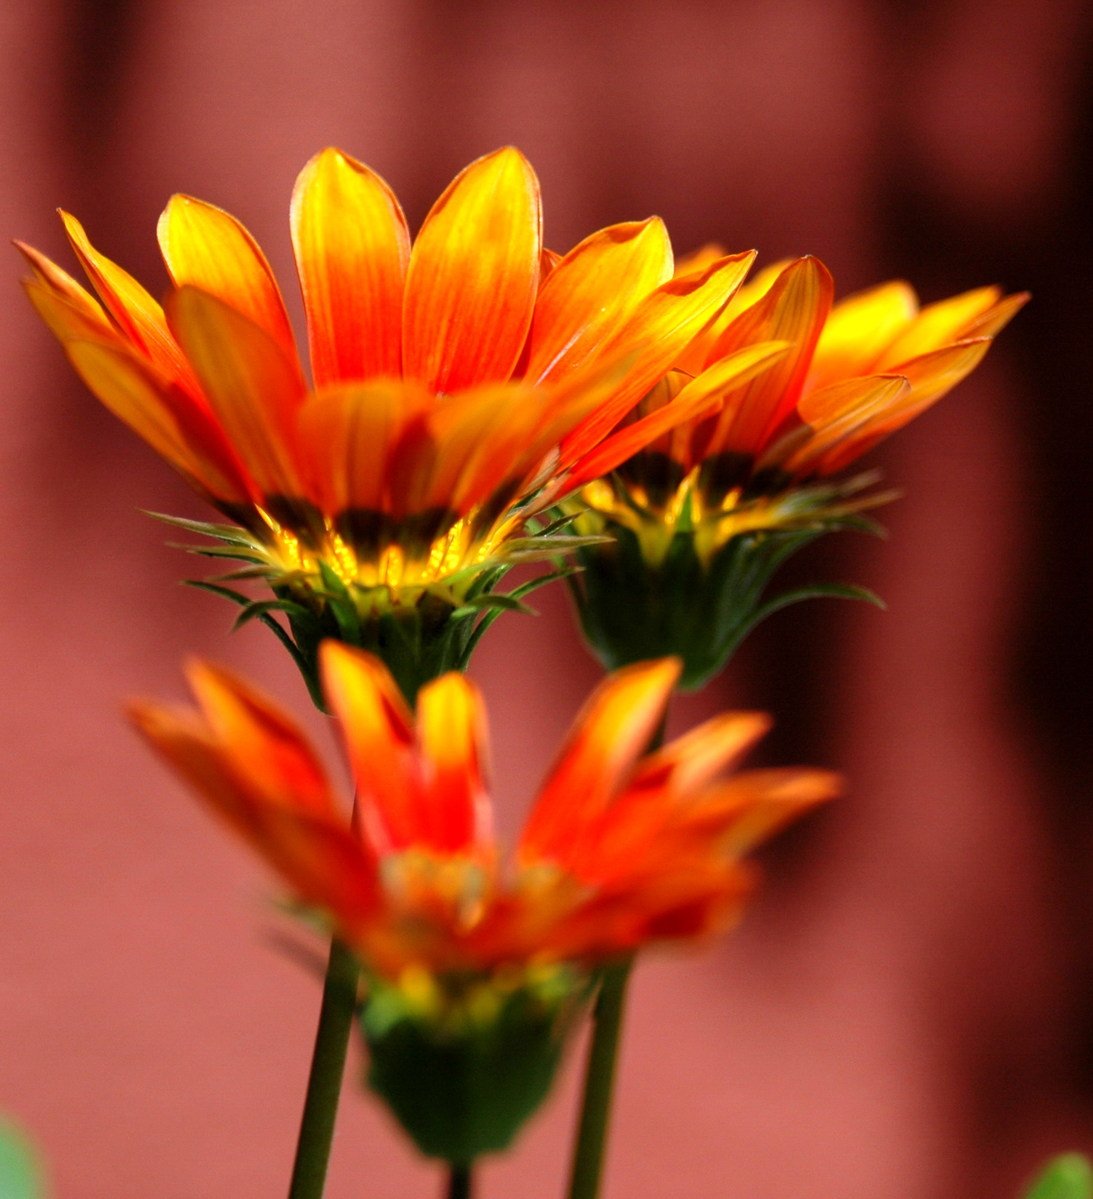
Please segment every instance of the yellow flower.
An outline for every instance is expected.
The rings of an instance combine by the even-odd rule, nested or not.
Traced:
[[[616,469],[615,478],[590,483],[581,494],[588,506],[636,530],[651,562],[662,561],[684,509],[701,559],[707,561],[730,538],[744,532],[806,525],[825,514],[846,512],[845,498],[855,487],[830,483],[830,478],[941,399],[982,361],[992,340],[1027,300],[1027,294],[1005,295],[996,287],[983,287],[922,308],[909,284],[892,281],[833,304],[833,279],[818,258],[806,257],[767,268],[739,290],[720,316],[688,348],[674,371],[644,399],[636,414],[657,410],[695,386],[721,399],[720,407],[679,423]],[[764,367],[750,377],[710,386],[728,361],[759,345],[783,351],[768,354]],[[595,456],[578,469],[590,481],[599,477]],[[683,264],[690,269],[710,256],[702,253]]]
[[[887,497],[862,493],[867,477],[834,478],[857,458],[940,399],[981,361],[995,335],[1028,299],[1023,294],[1004,297],[997,287],[982,288],[921,308],[907,283],[888,283],[834,305],[832,277],[818,259],[807,257],[771,267],[746,284],[633,413],[632,429],[697,392],[720,401],[637,447],[629,459],[606,474],[606,460],[592,452],[571,481],[584,484],[566,505],[577,533],[605,538],[576,549],[583,571],[570,581],[585,636],[608,667],[673,653],[684,659],[684,685],[697,688],[721,668],[741,640],[767,613],[818,593],[874,598],[859,589],[818,587],[769,599],[764,591],[779,566],[795,551],[828,530],[867,523],[857,513]],[[736,373],[748,353],[754,358],[749,374]],[[707,251],[686,265],[690,269],[710,256]]]
[[[519,151],[507,147],[473,162],[444,190],[412,243],[399,202],[380,176],[336,149],[323,150],[303,168],[291,199],[291,232],[306,314],[312,379],[306,378],[278,285],[255,239],[228,213],[186,195],[171,198],[157,229],[172,286],[163,306],[121,268],[94,249],[75,217],[61,214],[72,245],[97,294],[97,300],[40,253],[22,246],[35,274],[25,282],[30,298],[89,388],[240,528],[206,527],[280,594],[317,611],[324,634],[348,635],[326,602],[347,598],[360,621],[431,602],[449,611],[493,588],[499,571],[525,555],[557,553],[557,543],[537,541],[526,519],[566,488],[569,475],[594,451],[611,453],[611,431],[722,309],[751,266],[752,254],[735,254],[676,277],[667,232],[659,219],[616,225],[594,233],[561,258],[543,249],[539,181]]]

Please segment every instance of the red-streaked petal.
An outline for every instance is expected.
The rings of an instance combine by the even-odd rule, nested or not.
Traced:
[[[481,697],[473,684],[457,674],[448,674],[422,688],[417,705],[418,739],[426,773],[423,795],[424,805],[418,841],[442,853],[457,853],[491,845],[491,811],[483,780],[485,736],[485,717]]]
[[[835,445],[826,451],[819,462],[810,464],[822,474],[832,474],[867,452],[883,440],[907,424],[943,397],[977,366],[991,344],[990,339],[982,339],[949,346],[903,364],[898,377],[907,380],[908,388],[889,402],[881,404]]]
[[[304,488],[295,461],[292,443],[295,413],[305,393],[296,358],[288,358],[260,327],[215,296],[186,285],[168,298],[168,316],[173,330],[193,366],[211,406],[248,471],[265,495],[300,499]]]
[[[676,368],[697,376],[718,357],[712,351],[725,329],[745,311],[759,301],[771,288],[792,260],[784,259],[763,267],[741,284],[723,310],[691,344],[676,363]],[[684,274],[684,261],[677,264],[677,275]],[[705,254],[694,256],[697,262],[707,261]]]
[[[677,659],[666,659],[629,666],[608,677],[596,690],[578,716],[573,729],[535,803],[520,842],[520,857],[526,861],[549,859],[565,865],[568,849],[580,840],[581,830],[601,815],[625,784],[663,717],[668,699],[679,677],[681,665]]]
[[[285,796],[266,794],[243,769],[233,746],[220,743],[192,712],[176,712],[148,702],[129,705],[129,716],[136,728],[172,769],[193,786],[199,796],[270,864],[303,900],[327,909],[351,926],[375,908],[379,892],[376,864],[352,834],[346,818],[285,802]]]
[[[185,386],[192,386],[192,373],[167,326],[162,308],[135,279],[92,246],[80,222],[72,215],[61,210],[60,215],[71,245],[108,311],[124,334],[162,373],[174,376]]]
[[[311,360],[315,386],[401,373],[402,304],[411,243],[405,218],[395,196],[384,180],[363,164],[331,147],[312,158],[296,180],[291,207],[291,225],[294,250],[306,309]]]
[[[297,361],[295,342],[283,300],[268,262],[252,236],[234,217],[219,208],[185,195],[174,195],[160,217],[157,228],[160,247],[168,270],[176,287],[194,287],[211,294],[247,318],[270,338],[288,359]]]
[[[999,288],[991,286],[975,289],[922,308],[918,315],[889,346],[877,366],[877,371],[902,373],[903,362],[969,337],[968,328],[984,318],[1003,298]]]
[[[415,748],[412,715],[387,669],[376,657],[332,641],[322,643],[319,656],[323,693],[339,725],[356,782],[359,819],[369,842],[381,856],[413,846],[420,835],[423,783]]]
[[[541,246],[541,211],[538,181],[528,161],[510,146],[475,161],[457,176],[432,208],[413,246],[407,279],[403,328],[403,371],[438,393],[452,392],[482,382],[509,379],[526,341],[539,279]]]
[[[738,858],[767,839],[806,809],[841,795],[845,787],[845,780],[835,772],[814,769],[778,768],[742,772],[697,798],[688,816],[691,825],[716,835],[723,850]]]
[[[724,331],[712,352],[717,357],[758,341],[783,340],[791,343],[792,349],[767,371],[727,397],[710,437],[706,453],[734,452],[754,455],[765,439],[793,411],[818,337],[831,306],[833,286],[830,274],[819,260],[809,257],[796,260],[781,273],[771,288]]]
[[[253,489],[219,427],[194,401],[171,381],[156,374],[152,367],[123,345],[73,341],[66,344],[65,352],[82,381],[103,404],[200,490],[214,500],[231,505],[250,504]]]
[[[323,768],[299,727],[262,693],[230,672],[206,662],[194,661],[187,666],[187,677],[214,738],[219,742],[241,776],[269,802],[318,814],[336,815],[337,811]]]
[[[119,339],[117,331],[107,318],[100,303],[68,274],[39,251],[17,240],[14,245],[24,256],[34,272],[34,277],[26,279],[25,286],[37,310],[60,341],[70,340],[75,329],[95,340],[114,341]],[[59,320],[55,325],[45,305],[39,304],[33,297],[46,294],[56,300]]]
[[[539,292],[529,337],[529,359],[524,376],[533,381],[558,380],[581,366],[623,327],[643,298],[672,276],[672,253],[668,234],[660,218],[615,225],[590,235],[561,260]]]
[[[516,489],[542,454],[529,463],[529,453],[534,453],[540,435],[553,416],[549,389],[539,389],[517,382],[482,384],[451,397],[429,414],[418,437],[421,449],[429,448],[421,469],[408,473],[408,494],[417,510],[444,506],[462,515],[507,483]],[[408,451],[416,448],[409,438],[401,453],[408,467]]]
[[[918,313],[918,302],[914,290],[904,281],[892,281],[843,299],[834,305],[820,335],[809,371],[806,390],[822,387],[846,378],[874,373],[882,355]]]
[[[911,394],[911,385],[904,376],[871,376],[840,381],[803,397],[799,409],[799,415],[812,429],[803,437],[805,430],[795,429],[773,445],[757,465],[757,469],[776,468],[800,477],[829,474],[847,464],[865,450],[869,443],[863,431],[884,423]]]
[[[644,760],[635,775],[632,785],[634,789],[662,787],[674,795],[686,794],[709,783],[713,778],[730,770],[770,729],[772,722],[767,714],[759,712],[727,712],[712,718],[673,741]]]
[[[677,277],[662,285],[643,300],[627,323],[590,362],[600,368],[610,362],[626,361],[626,372],[611,403],[602,406],[566,438],[562,448],[562,463],[568,466],[588,454],[675,363],[689,343],[713,320],[745,277],[755,256],[753,251],[722,259],[706,270],[687,276]]]
[[[770,342],[748,347],[719,361],[698,377],[685,384],[672,400],[609,436],[596,450],[576,464],[565,485],[567,493],[606,474],[674,428],[701,418],[720,403],[726,388],[739,385],[773,365],[789,349],[786,342]]]
[[[23,280],[23,286],[32,305],[45,324],[62,345],[75,340],[92,341],[119,347],[131,345],[106,318],[98,304],[84,293],[82,297],[59,290],[40,278],[29,277]]]
[[[961,340],[974,339],[984,337],[992,338],[997,335],[1031,298],[1031,294],[1023,291],[1004,298],[968,323],[961,332]]]
[[[400,511],[401,498],[392,494],[390,473],[393,455],[405,428],[428,411],[433,397],[412,380],[379,379],[366,383],[345,384],[324,389],[307,399],[298,413],[296,429],[298,456],[308,481],[308,493],[324,512],[335,514],[354,509],[370,512],[385,511],[395,515]]]

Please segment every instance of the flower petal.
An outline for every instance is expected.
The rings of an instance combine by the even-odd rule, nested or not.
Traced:
[[[415,751],[412,715],[386,667],[377,658],[328,639],[320,646],[319,659],[323,692],[330,710],[337,719],[357,785],[358,816],[366,838],[380,856],[410,847],[417,841],[422,823],[422,778]]]
[[[393,192],[380,177],[363,164],[331,147],[317,154],[301,171],[292,194],[291,221],[293,244],[306,309],[311,360],[315,385],[401,373],[402,304],[411,244],[405,218]]]
[[[106,309],[117,323],[124,335],[163,373],[176,376],[185,387],[193,388],[192,373],[167,326],[162,308],[140,284],[121,268],[93,248],[79,220],[62,210],[60,214],[72,247],[100,296]]]
[[[262,693],[231,673],[206,662],[194,661],[188,665],[187,676],[213,738],[226,748],[240,775],[263,796],[265,802],[306,810],[315,814],[337,815],[330,787],[321,764],[298,726]]]
[[[818,338],[830,308],[833,289],[830,273],[818,259],[806,256],[789,265],[765,294],[726,329],[712,350],[717,357],[754,342],[776,340],[790,341],[793,348],[770,369],[728,396],[710,436],[705,453],[755,454],[766,438],[794,409]]]
[[[248,471],[266,496],[298,499],[305,493],[292,449],[294,417],[305,391],[296,360],[288,358],[260,327],[216,296],[186,285],[168,297],[168,315],[173,331],[193,366],[211,406]]]
[[[755,255],[752,251],[722,259],[703,271],[669,280],[644,299],[622,329],[585,366],[601,370],[612,361],[626,363],[626,371],[611,402],[602,406],[566,438],[562,447],[562,464],[568,466],[588,454],[668,371],[689,344],[723,308],[747,274]]]
[[[25,285],[34,306],[54,334],[62,343],[74,336],[112,342],[119,340],[118,332],[105,315],[102,306],[66,272],[38,251],[22,242],[16,240],[15,245],[24,256],[34,272],[34,277],[26,280]],[[45,302],[47,296],[57,303]]]
[[[163,378],[126,346],[73,340],[65,345],[66,354],[83,382],[102,403],[194,485],[225,506],[248,506],[251,502],[251,485],[223,434],[211,417],[169,379]]]
[[[352,924],[368,916],[376,907],[379,891],[376,865],[350,830],[348,819],[301,801],[278,787],[284,780],[262,777],[262,764],[240,756],[240,746],[217,738],[205,721],[188,712],[173,712],[154,703],[130,704],[129,719],[157,753],[209,803],[210,807],[262,856],[305,901],[336,913],[343,924]],[[263,783],[273,781],[274,792],[266,791]]]
[[[798,410],[800,418],[806,423],[807,436],[798,436],[803,430],[793,429],[781,440],[773,444],[757,465],[758,472],[770,468],[799,477],[831,474],[850,463],[879,439],[871,437],[868,430],[884,428],[911,395],[911,384],[902,374],[842,380],[803,397]]]
[[[483,762],[485,739],[485,716],[480,694],[468,680],[452,672],[422,687],[417,704],[418,738],[426,773],[418,841],[442,853],[457,853],[476,850],[491,850],[491,810],[483,780]]]
[[[403,371],[436,392],[449,393],[480,382],[509,379],[521,354],[529,328],[540,271],[541,212],[538,182],[530,165],[517,150],[508,147],[476,160],[456,177],[431,210],[412,249],[406,288],[403,330]]]
[[[250,233],[233,217],[219,208],[185,195],[174,195],[159,218],[157,232],[161,249],[167,268],[176,287],[193,286],[211,294],[247,318],[270,338],[290,361],[296,361],[296,347],[284,303],[268,262]]]
[[[351,383],[325,388],[307,399],[298,413],[296,435],[299,457],[308,481],[308,492],[323,511],[332,514],[389,512],[395,516],[400,509],[391,493],[391,460],[405,428],[426,412],[433,397],[411,380],[377,379],[367,383]]]
[[[590,235],[561,260],[539,292],[529,337],[529,359],[524,377],[534,381],[559,380],[582,365],[625,325],[642,299],[672,276],[672,252],[667,232],[661,219],[655,218],[612,226]]]
[[[916,317],[890,345],[877,365],[877,370],[902,372],[902,364],[906,361],[971,336],[968,329],[993,310],[1001,300],[1001,290],[996,287],[984,287],[969,291],[922,308]]]
[[[685,384],[675,397],[633,423],[624,426],[606,439],[591,453],[575,465],[565,484],[566,493],[608,473],[673,429],[701,418],[715,406],[719,406],[726,389],[741,384],[774,364],[789,348],[786,342],[767,342],[745,348],[720,360],[698,377]]]
[[[690,815],[691,822],[716,832],[724,850],[736,857],[741,856],[770,837],[804,810],[836,797],[845,789],[845,780],[835,772],[812,769],[779,768],[745,771],[731,778],[697,800]]]
[[[578,716],[571,733],[535,803],[520,842],[520,858],[525,862],[551,859],[564,867],[584,828],[599,817],[625,784],[664,716],[668,699],[680,675],[681,663],[675,658],[632,665],[614,673],[597,688]]]
[[[843,299],[834,305],[820,335],[810,368],[806,390],[817,388],[850,376],[874,373],[882,355],[918,313],[918,302],[913,288],[901,281],[893,281]]]

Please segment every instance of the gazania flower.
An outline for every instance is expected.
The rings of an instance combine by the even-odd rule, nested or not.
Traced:
[[[616,225],[593,234],[561,258],[543,249],[538,179],[520,152],[508,147],[474,162],[456,177],[433,207],[413,244],[399,202],[379,175],[339,151],[327,148],[304,166],[291,200],[291,232],[306,314],[312,378],[305,376],[280,290],[260,249],[242,225],[218,208],[186,196],[173,196],[159,222],[159,241],[172,284],[163,307],[137,282],[93,247],[76,218],[62,213],[66,231],[98,299],[32,248],[22,247],[35,273],[26,283],[31,300],[90,389],[239,527],[195,526],[228,544],[216,554],[239,557],[286,601],[295,634],[313,645],[322,633],[369,642],[362,629],[389,614],[426,613],[426,641],[455,609],[478,602],[512,562],[533,553],[557,553],[558,541],[537,542],[527,517],[565,488],[567,476],[594,451],[617,461],[629,448],[612,453],[609,433],[722,309],[750,267],[751,254],[723,257],[675,278],[668,235],[659,219]],[[643,426],[652,437],[667,424],[663,415]],[[459,652],[440,654],[440,665],[459,663]]]
[[[885,497],[860,496],[866,478],[835,479],[840,471],[940,399],[980,363],[994,336],[1028,299],[1024,294],[1004,297],[998,288],[985,287],[921,308],[909,285],[893,281],[833,305],[832,277],[818,259],[807,257],[769,268],[740,290],[718,319],[690,346],[678,365],[643,401],[634,415],[658,410],[691,387],[722,396],[721,406],[674,426],[601,480],[593,454],[580,469],[588,481],[573,504],[580,532],[609,534],[615,542],[585,547],[579,553],[586,572],[573,584],[587,635],[609,665],[677,652],[686,658],[685,682],[696,686],[716,670],[761,615],[760,598],[773,571],[789,554],[824,531],[857,521],[853,513]],[[754,344],[782,346],[752,378],[718,389],[707,386],[712,374]]]
[[[327,641],[320,653],[325,697],[341,728],[357,789],[352,823],[312,750],[286,716],[244,683],[211,666],[197,664],[189,674],[201,711],[173,712],[148,703],[134,707],[135,722],[154,747],[279,874],[303,903],[324,913],[362,962],[368,984],[364,1017],[382,1090],[391,1064],[384,1052],[409,1037],[419,1054],[425,1041],[439,1054],[501,1052],[496,1068],[512,1072],[504,1057],[531,1053],[530,1024],[556,1040],[559,1014],[587,991],[590,968],[658,940],[689,940],[722,930],[736,917],[753,880],[740,858],[750,847],[805,808],[834,794],[838,784],[833,774],[809,770],[762,770],[722,776],[767,729],[767,717],[751,713],[724,714],[655,753],[644,754],[679,672],[672,660],[631,667],[605,682],[590,700],[538,796],[512,860],[504,858],[494,837],[483,769],[485,739],[483,705],[473,685],[457,673],[446,675],[421,689],[415,722],[386,668],[367,654]],[[468,1161],[489,1144],[470,1152],[425,1137],[427,1153]],[[508,1103],[521,1088],[492,1080],[493,1102]]]

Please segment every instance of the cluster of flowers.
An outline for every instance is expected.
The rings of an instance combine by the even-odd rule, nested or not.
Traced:
[[[209,553],[239,561],[213,585],[277,631],[340,730],[357,785],[352,814],[290,718],[244,682],[205,663],[191,669],[198,711],[139,704],[132,711],[141,733],[353,953],[362,971],[361,1022],[371,1053],[371,1079],[424,1151],[460,1164],[506,1144],[545,1091],[563,1036],[594,991],[599,970],[651,941],[699,938],[724,929],[737,915],[753,878],[742,855],[782,823],[838,790],[833,774],[806,769],[727,772],[768,726],[762,714],[727,713],[661,748],[658,734],[673,687],[704,684],[773,603],[766,586],[787,555],[825,531],[855,523],[876,496],[843,469],[944,395],[974,368],[1023,299],[986,287],[922,308],[906,283],[892,282],[835,304],[830,273],[811,256],[773,265],[747,280],[754,256],[707,249],[677,263],[660,219],[608,226],[560,256],[543,246],[538,181],[523,155],[509,147],[470,164],[444,191],[413,241],[395,195],[376,173],[336,149],[323,150],[301,172],[291,202],[291,232],[307,320],[309,380],[275,278],[253,237],[223,210],[176,195],[159,221],[159,240],[172,285],[163,305],[92,245],[73,216],[63,224],[97,297],[29,246],[29,297],[89,389],[186,478],[230,523],[178,522],[213,539]],[[500,590],[513,565],[538,559],[567,574],[587,640],[613,674],[591,697],[547,779],[511,858],[496,845],[483,770],[484,716],[477,691],[461,674],[481,633],[532,585]],[[454,1053],[463,1079],[507,1070],[503,1102],[443,1089]],[[472,1122],[450,1109],[471,1101],[486,1115]],[[269,587],[259,600],[235,587],[250,579]],[[422,1105],[421,1062],[435,1102]]]

